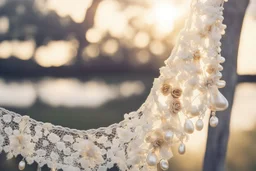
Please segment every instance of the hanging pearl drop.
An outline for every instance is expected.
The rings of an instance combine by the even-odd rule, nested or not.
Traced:
[[[184,153],[185,155],[186,149],[185,144],[181,143],[178,149],[179,154],[183,155]]]
[[[214,111],[222,111],[228,108],[228,102],[226,98],[217,90],[217,92],[211,92],[210,97],[210,109]]]
[[[196,129],[197,131],[201,131],[203,129],[204,125],[203,121],[200,119],[198,121],[197,119],[196,125]]]
[[[218,125],[219,121],[217,117],[216,116],[212,116],[210,119],[210,126],[212,127],[216,127]]]
[[[226,82],[224,80],[220,80],[216,83],[218,88],[224,88],[226,86]]]
[[[56,171],[56,169],[54,168],[52,168],[51,171]]]
[[[174,134],[171,130],[167,130],[165,133],[165,137],[164,137],[166,141],[171,141],[173,138]]]
[[[192,134],[194,131],[194,125],[192,121],[188,119],[187,119],[184,124],[184,129],[186,133]]]
[[[146,160],[148,165],[150,166],[154,166],[157,165],[158,161],[158,159],[156,155],[157,154],[151,153],[149,153]]]
[[[197,108],[199,107],[193,106],[192,105],[189,111],[192,116],[198,116],[200,114],[200,110]]]
[[[163,159],[160,161],[160,168],[165,171],[166,170],[170,169],[169,168],[169,162],[167,160]]]
[[[21,161],[20,161],[18,166],[19,170],[24,170],[26,165],[25,161],[23,160]]]

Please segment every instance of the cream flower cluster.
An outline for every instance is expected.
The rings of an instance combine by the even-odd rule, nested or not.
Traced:
[[[124,120],[119,123],[111,125],[107,127],[83,131],[53,125],[49,123],[44,123],[36,121],[26,116],[22,116],[16,113],[0,108],[0,152],[4,151],[7,155],[8,159],[20,155],[24,157],[19,164],[19,169],[24,170],[27,164],[38,163],[38,170],[46,164],[53,171],[60,169],[64,171],[105,171],[113,167],[117,167],[122,171],[153,171],[157,170],[156,164],[159,164],[162,170],[167,170],[169,166],[168,160],[173,156],[171,148],[173,144],[179,143],[178,153],[184,154],[186,150],[185,144],[189,137],[195,130],[202,131],[204,124],[202,119],[207,111],[211,111],[212,116],[210,120],[210,125],[214,127],[218,125],[218,119],[215,112],[228,108],[228,102],[218,89],[225,86],[225,81],[221,80],[222,75],[220,71],[224,68],[220,65],[226,60],[221,55],[221,44],[220,40],[226,26],[222,24],[223,19],[223,0],[193,0],[191,7],[191,12],[187,20],[184,28],[180,34],[178,41],[171,55],[166,61],[166,66],[160,69],[161,76],[155,80],[150,94],[145,102],[138,111],[129,113],[124,115]],[[198,118],[195,124],[190,118]],[[182,121],[181,116],[187,118]]]

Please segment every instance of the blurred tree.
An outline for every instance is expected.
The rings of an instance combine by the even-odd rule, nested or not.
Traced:
[[[225,160],[228,142],[229,134],[229,128],[230,122],[231,112],[233,101],[234,93],[237,81],[237,59],[239,43],[240,35],[245,12],[249,2],[249,0],[230,0],[225,6],[224,14],[225,20],[224,22],[227,24],[226,36],[224,38],[222,42],[222,54],[227,60],[223,66],[225,69],[223,73],[223,77],[227,84],[223,91],[224,96],[227,98],[230,104],[228,110],[219,113],[218,117],[219,117],[220,122],[217,128],[213,128],[209,127],[208,133],[208,137],[204,162],[203,171],[225,171]]]

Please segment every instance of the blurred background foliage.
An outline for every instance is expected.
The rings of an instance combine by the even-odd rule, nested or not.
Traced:
[[[67,0],[0,0],[0,105],[14,111],[28,115],[38,120],[78,129],[87,129],[110,125],[123,119],[123,114],[137,109],[145,100],[150,90],[154,78],[158,76],[158,68],[164,64],[164,60],[168,57],[175,43],[178,34],[183,25],[190,4],[190,0]],[[251,171],[256,170],[255,158],[256,154],[256,111],[255,101],[256,97],[256,83],[242,83],[237,86],[231,124],[231,136],[229,146],[227,162],[227,170],[234,171]],[[238,74],[256,74],[255,46],[256,34],[255,28],[256,24],[255,1],[251,1],[244,23],[238,62]],[[184,156],[180,156],[174,150],[175,156],[171,161],[171,170],[188,171],[196,171],[201,170],[207,133],[207,128],[191,136],[188,146],[188,153]],[[5,155],[0,154],[0,170],[9,171],[17,171],[17,164],[20,158],[7,161]],[[26,170],[36,170],[36,164],[26,168]]]

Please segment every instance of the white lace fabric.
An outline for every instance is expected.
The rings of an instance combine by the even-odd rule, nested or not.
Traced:
[[[107,127],[82,131],[53,125],[49,123],[44,123],[36,121],[26,116],[22,116],[16,113],[0,108],[0,152],[4,151],[9,159],[18,155],[22,155],[28,164],[38,163],[39,167],[46,165],[50,168],[61,169],[65,171],[77,171],[81,170],[92,171],[104,171],[116,165],[122,171],[145,171],[156,170],[158,167],[152,167],[146,160],[148,153],[152,153],[156,154],[159,160],[164,159],[170,159],[172,156],[171,147],[174,143],[179,142],[184,143],[189,134],[182,125],[179,115],[184,115],[187,120],[196,117],[203,119],[205,112],[210,108],[212,111],[211,97],[219,93],[218,89],[221,83],[219,73],[221,69],[219,65],[222,58],[220,55],[220,39],[225,27],[222,23],[223,19],[222,14],[222,0],[200,0],[192,2],[191,11],[184,28],[180,34],[178,41],[171,55],[166,61],[166,66],[160,69],[161,76],[155,80],[151,92],[146,101],[138,111],[133,112],[124,115],[124,120],[119,123],[111,125]],[[170,130],[175,134],[175,139],[169,142],[161,139],[161,133]],[[169,87],[176,88],[175,91],[169,92]],[[196,106],[193,102],[198,101]],[[167,86],[164,90],[163,85]]]

